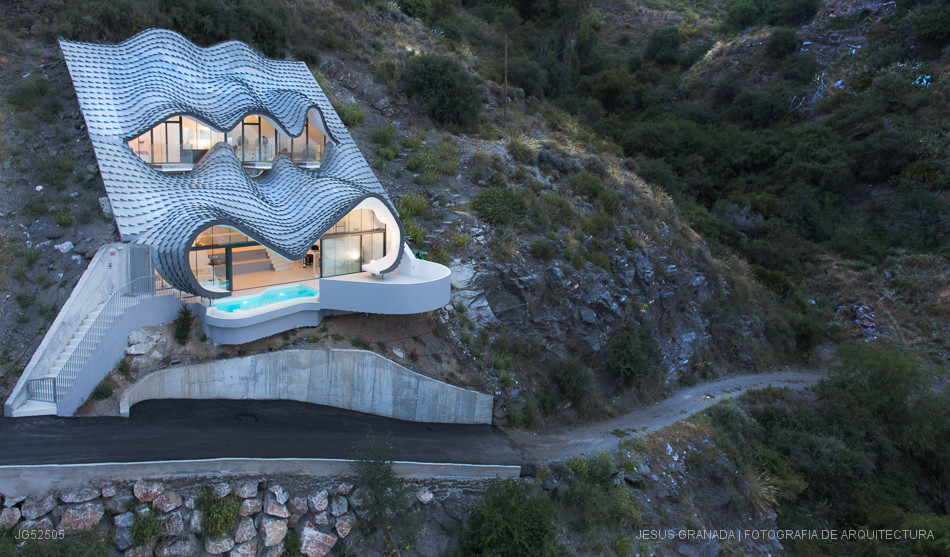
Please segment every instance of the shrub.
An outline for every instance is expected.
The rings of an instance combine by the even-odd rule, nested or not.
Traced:
[[[293,557],[301,555],[302,541],[300,535],[293,529],[289,529],[284,540],[284,548],[287,556]]]
[[[364,503],[360,511],[367,523],[370,533],[385,527],[391,544],[396,547],[402,547],[412,542],[418,527],[409,511],[405,484],[396,474],[393,463],[393,446],[389,438],[383,444],[369,431],[361,449],[356,450],[354,456],[354,468],[361,493],[365,494]]]
[[[202,492],[197,501],[197,505],[202,511],[201,526],[203,535],[208,538],[218,538],[228,533],[237,521],[241,500],[236,494],[232,493],[222,498],[215,498],[212,489],[208,486],[204,486]]]
[[[480,94],[475,80],[456,60],[442,55],[428,53],[408,58],[403,72],[407,83],[406,94],[425,107],[432,118],[441,125],[454,124],[466,129],[473,129],[479,121],[482,105]]]
[[[392,122],[388,122],[379,126],[372,131],[370,137],[372,142],[378,145],[386,146],[392,143],[396,134],[396,125]]]
[[[131,532],[136,545],[141,546],[145,545],[157,538],[161,531],[161,523],[153,510],[146,513],[136,513],[134,517]]]
[[[417,17],[423,19],[423,20],[428,19],[432,12],[432,6],[430,0],[399,0],[398,3],[400,9],[407,15],[411,17]]]
[[[818,0],[787,0],[776,7],[774,18],[772,22],[784,25],[795,26],[800,26],[812,20],[816,14],[819,6]]]
[[[543,238],[536,241],[531,244],[531,252],[534,257],[540,260],[545,261],[549,260],[555,256],[556,250],[551,242]]]
[[[479,214],[482,219],[493,225],[508,225],[517,223],[526,213],[526,203],[522,194],[519,190],[509,187],[502,188],[489,188],[478,194],[472,202],[472,206]]]
[[[364,121],[368,112],[357,104],[351,104],[333,99],[332,106],[339,116],[344,125],[348,127],[356,126]]]
[[[110,397],[113,393],[113,386],[106,381],[108,380],[104,380],[93,390],[92,395],[95,400],[104,400]]]
[[[609,343],[607,361],[608,369],[628,384],[641,380],[655,369],[657,357],[656,348],[653,339],[646,332],[634,327],[628,327],[613,337]]]
[[[403,220],[403,226],[406,237],[413,243],[418,245],[424,241],[426,234],[425,229],[413,218]]]
[[[425,197],[417,193],[410,193],[402,198],[397,208],[399,212],[400,218],[405,219],[414,217],[423,214],[428,208],[428,203]]]
[[[563,395],[575,404],[578,404],[587,397],[591,382],[591,376],[588,370],[581,360],[575,357],[563,360],[554,365],[552,369],[552,375],[556,382],[559,390]]]
[[[308,66],[316,68],[320,66],[320,54],[318,50],[309,46],[300,46],[293,49],[292,54],[295,59],[305,62]]]
[[[359,336],[355,336],[351,341],[351,345],[356,348],[361,349],[368,349],[369,347],[368,343]]]
[[[192,313],[190,309],[187,305],[183,305],[173,323],[173,333],[176,340],[180,345],[185,345],[187,341],[192,325]]]
[[[503,480],[490,486],[483,500],[474,510],[469,520],[468,528],[463,532],[460,544],[462,555],[490,555],[500,557],[551,557],[559,554],[556,539],[556,517],[552,503],[547,497],[531,494],[528,489],[511,480]]]
[[[131,365],[129,359],[125,357],[121,359],[117,366],[117,370],[119,373],[126,374],[130,373],[131,369]]]
[[[766,53],[771,57],[775,59],[781,59],[795,52],[799,49],[800,42],[794,29],[786,28],[778,28],[772,32],[766,45]]]
[[[677,63],[678,57],[678,50],[680,45],[681,39],[679,28],[670,26],[657,29],[650,36],[644,52],[644,58],[653,60],[659,64],[673,64]]]

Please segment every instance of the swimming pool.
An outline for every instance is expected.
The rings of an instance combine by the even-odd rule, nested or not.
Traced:
[[[309,297],[316,297],[319,293],[318,289],[302,284],[293,284],[293,285],[271,288],[253,295],[244,297],[230,298],[214,302],[214,308],[226,312],[232,312],[257,308],[291,299]]]

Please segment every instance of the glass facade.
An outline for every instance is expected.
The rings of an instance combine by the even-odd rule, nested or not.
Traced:
[[[222,142],[229,144],[242,162],[249,166],[268,166],[278,156],[285,156],[298,164],[313,164],[321,159],[327,143],[326,137],[320,130],[308,123],[300,137],[292,138],[284,134],[265,118],[256,115],[247,117],[232,130],[226,133],[218,132],[188,117],[173,117],[161,123],[148,132],[128,142],[129,147],[144,161],[154,165],[177,164],[190,165],[196,163],[215,145]]]
[[[357,209],[349,213],[324,234],[302,260],[289,261],[274,253],[239,231],[227,226],[213,226],[204,231],[196,238],[189,255],[192,270],[202,286],[231,291],[361,272],[363,265],[385,256],[386,227],[371,209]]]

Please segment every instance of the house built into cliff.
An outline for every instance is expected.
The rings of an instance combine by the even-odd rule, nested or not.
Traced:
[[[317,325],[325,315],[350,312],[409,314],[435,310],[449,303],[451,273],[445,266],[413,257],[395,207],[304,62],[266,59],[245,44],[234,41],[201,48],[173,31],[150,29],[114,46],[60,40],[122,243],[104,247],[93,260],[25,371],[7,405],[20,415],[52,413],[44,404],[56,404],[55,413],[71,413],[124,354],[128,329],[168,321],[183,301],[193,308],[209,341],[228,344],[242,343],[298,327]],[[23,409],[26,400],[40,402],[38,407]]]

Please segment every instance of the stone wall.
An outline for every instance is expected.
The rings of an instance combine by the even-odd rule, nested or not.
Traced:
[[[131,483],[89,485],[71,490],[34,497],[5,496],[0,514],[0,533],[21,530],[56,532],[57,537],[96,528],[113,541],[113,554],[127,557],[217,555],[249,557],[283,555],[289,534],[301,541],[301,553],[309,557],[324,556],[334,549],[334,554],[353,555],[378,554],[387,550],[382,535],[368,533],[362,525],[366,491],[348,478],[283,477],[223,479],[203,487],[190,480],[165,481],[141,480]],[[462,521],[466,519],[488,485],[487,481],[431,481],[408,484],[407,505],[422,526],[410,551],[401,554],[427,556],[444,555],[454,549]],[[202,534],[201,492],[204,487],[210,488],[214,498],[236,497],[240,505],[237,521],[223,537],[213,539]],[[161,527],[158,536],[138,546],[132,535],[136,517],[156,516]]]
[[[442,423],[491,424],[493,396],[456,387],[414,372],[371,351],[359,350],[285,350],[236,359],[223,360],[159,371],[144,378],[123,393],[120,405],[121,415],[128,416],[130,407],[140,401],[155,399],[223,399],[296,400],[412,421]]]

